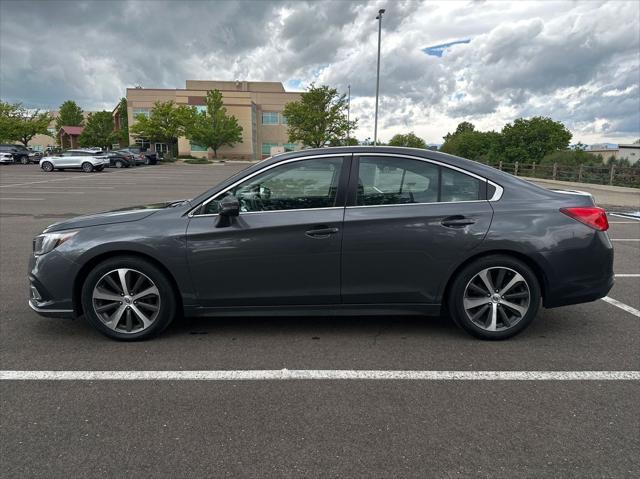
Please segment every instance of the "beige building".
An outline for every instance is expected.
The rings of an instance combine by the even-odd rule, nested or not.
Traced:
[[[632,166],[640,160],[640,144],[619,144],[618,148],[598,149],[585,150],[588,153],[596,156],[600,154],[605,162],[611,157],[614,157],[616,160],[621,159],[627,159]]]
[[[220,157],[234,159],[259,159],[271,155],[271,148],[290,150],[300,149],[299,145],[289,143],[286,121],[282,114],[285,105],[300,98],[300,93],[286,92],[281,82],[214,81],[186,80],[186,89],[163,89],[129,88],[126,93],[129,125],[134,125],[137,114],[149,115],[156,101],[173,101],[179,105],[194,106],[199,109],[205,109],[205,99],[207,91],[215,89],[220,91],[228,114],[235,116],[243,130],[243,141],[231,147],[224,146],[217,152]],[[190,155],[198,157],[207,157],[207,150],[183,137],[178,140],[178,155]],[[147,142],[130,136],[131,144],[138,143],[155,151],[166,152],[167,145]]]
[[[56,120],[59,115],[59,111],[49,111],[52,118],[48,128],[49,134],[47,135],[41,134],[35,135],[27,145],[35,151],[43,151],[49,147],[55,147],[61,144],[60,139],[56,140]],[[65,136],[64,144],[64,148],[77,147],[77,138],[72,142],[71,137],[80,135],[76,129],[79,127],[72,127],[72,136]],[[84,111],[83,113],[85,124],[92,111]]]

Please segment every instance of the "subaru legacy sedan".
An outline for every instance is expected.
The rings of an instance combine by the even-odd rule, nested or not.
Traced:
[[[138,207],[71,219],[52,225],[34,240],[29,272],[31,308],[45,316],[83,316],[100,332],[118,340],[138,340],[159,334],[178,316],[315,315],[448,314],[457,325],[481,339],[506,339],[525,329],[537,315],[541,304],[547,308],[592,301],[605,296],[613,285],[613,251],[605,211],[595,206],[589,193],[548,190],[479,163],[428,150],[387,147],[344,147],[300,151],[273,156],[248,168],[193,199]]]

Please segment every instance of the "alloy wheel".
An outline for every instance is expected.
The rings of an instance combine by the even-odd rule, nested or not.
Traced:
[[[53,169],[53,165],[52,163],[47,161],[42,164],[42,169],[46,172],[51,172]]]
[[[161,303],[160,293],[154,282],[142,272],[127,268],[120,268],[109,272],[100,278],[93,289],[92,300],[94,310],[99,319],[109,328],[120,333],[138,333],[150,327],[156,319],[160,311]]]
[[[82,164],[82,170],[87,173],[93,171],[93,169],[94,169],[92,164],[88,162],[86,162]]]
[[[531,295],[528,283],[522,275],[515,270],[505,267],[493,267],[484,269],[471,278],[464,289],[463,306],[468,317],[475,326],[487,331],[504,331],[513,327],[523,319],[529,310]]]

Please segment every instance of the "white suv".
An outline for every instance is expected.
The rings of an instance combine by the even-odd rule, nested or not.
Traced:
[[[101,150],[89,149],[76,149],[74,150],[68,150],[59,155],[55,156],[45,157],[40,160],[39,164],[43,171],[50,172],[56,169],[60,170],[69,169],[80,169],[85,172],[100,171],[109,166],[109,158]]]

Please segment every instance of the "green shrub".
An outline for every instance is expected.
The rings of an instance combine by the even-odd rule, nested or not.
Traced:
[[[204,158],[191,158],[193,159],[188,159],[184,160],[184,163],[191,164],[211,164],[214,162]]]

